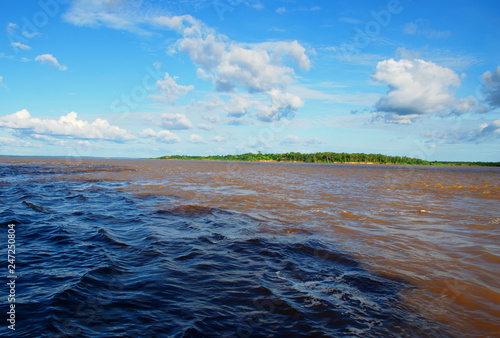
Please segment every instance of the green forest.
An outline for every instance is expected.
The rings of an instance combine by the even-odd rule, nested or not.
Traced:
[[[225,161],[262,161],[285,162],[322,163],[364,163],[387,164],[429,165],[464,165],[487,166],[500,166],[500,162],[455,162],[437,161],[431,162],[419,159],[402,156],[390,156],[379,154],[349,153],[320,152],[316,153],[308,153],[304,154],[296,152],[277,154],[264,154],[260,153],[248,153],[237,155],[221,155],[199,156],[178,155],[164,156],[157,159],[176,160],[202,160]]]

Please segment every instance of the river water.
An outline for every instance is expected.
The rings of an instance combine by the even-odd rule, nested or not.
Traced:
[[[1,336],[71,336],[244,337],[257,336],[374,337],[500,337],[500,168],[472,167],[278,163],[105,159],[11,158],[0,158],[0,240],[7,258],[8,224],[15,224],[16,246],[15,333],[7,327],[9,285],[3,284]],[[7,281],[7,262],[5,258],[3,280]]]

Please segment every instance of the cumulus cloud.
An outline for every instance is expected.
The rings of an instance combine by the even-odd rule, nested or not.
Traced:
[[[442,67],[433,63],[418,59],[410,60],[404,59],[397,61],[391,59],[379,62],[372,78],[377,81],[388,84],[389,88],[388,94],[384,96],[375,104],[375,109],[379,112],[392,114],[393,119],[403,122],[410,122],[416,118],[427,114],[436,113],[446,108],[454,107],[455,101],[454,94],[449,87],[456,87],[460,86],[460,81],[458,76],[455,72],[448,68]]]
[[[282,58],[290,58],[293,63],[298,67],[303,70],[308,71],[310,68],[310,61],[306,53],[306,49],[300,44],[296,40],[291,42],[282,41],[270,42],[266,42],[254,45],[256,49],[257,48],[261,48],[268,51],[272,52],[271,56],[274,62],[278,64],[282,63]]]
[[[229,96],[229,100],[224,101],[219,98],[212,95],[208,101],[197,102],[197,105],[205,109],[217,110],[221,112],[225,112],[229,118],[224,120],[230,124],[236,125],[247,124],[248,121],[242,119],[245,117],[254,117],[264,122],[269,122],[279,120],[283,118],[293,118],[297,112],[298,109],[304,105],[303,101],[299,96],[276,89],[263,93],[265,96],[253,97],[247,94],[223,94]],[[213,123],[219,122],[219,118],[213,115],[203,117]],[[266,97],[269,101],[264,99]]]
[[[303,100],[299,97],[295,95],[289,93],[285,93],[277,89],[273,89],[267,93],[271,100],[271,105],[260,105],[257,109],[256,114],[257,118],[263,121],[268,122],[282,119],[283,118],[293,118],[296,113],[298,108],[302,107],[304,104]]]
[[[247,114],[253,106],[258,112],[255,116],[264,121],[270,121],[279,119],[286,115],[290,117],[294,115],[297,109],[303,105],[303,100],[286,92],[286,88],[293,80],[295,74],[293,66],[306,71],[310,69],[310,61],[306,53],[306,49],[296,41],[289,42],[281,41],[249,45],[245,46],[234,42],[222,35],[217,34],[211,29],[201,25],[200,35],[183,37],[177,43],[176,50],[188,54],[194,63],[199,67],[197,71],[198,77],[205,79],[212,79],[216,90],[220,92],[234,92],[241,88],[251,93],[265,93],[272,100],[271,105],[257,107],[255,101],[243,97],[235,98],[227,105],[216,102],[217,106],[225,106],[229,116],[237,118]],[[277,106],[280,102],[283,106]]]
[[[177,49],[188,54],[193,61],[207,70],[211,71],[217,67],[222,61],[225,51],[225,43],[215,38],[215,33],[211,32],[204,38],[202,36],[186,37],[177,42]]]
[[[67,66],[64,66],[60,65],[58,61],[53,55],[49,54],[41,54],[43,55],[38,55],[35,59],[35,61],[39,61],[40,63],[49,65],[51,67],[57,68],[62,71],[63,71],[67,70]]]
[[[167,130],[163,130],[156,132],[150,128],[143,130],[140,134],[141,137],[146,138],[151,138],[155,139],[160,142],[167,143],[171,144],[180,142],[181,138],[175,134]]]
[[[272,63],[270,55],[265,50],[255,50],[247,49],[236,46],[231,46],[229,51],[225,55],[225,57],[217,67],[217,74],[215,78],[215,87],[220,91],[232,91],[239,85],[252,92],[261,92],[270,90],[276,87],[283,88],[292,81],[291,75],[294,73],[291,68]]]
[[[30,46],[23,44],[19,42],[13,42],[9,45],[11,46],[15,49],[18,48],[22,50],[30,50],[31,48]]]
[[[248,97],[238,96],[234,96],[229,102],[226,106],[225,108],[228,114],[228,116],[238,118],[243,116],[249,113],[249,110],[255,105],[255,101],[250,100]]]
[[[224,37],[216,37],[214,33],[210,33],[205,36],[191,37],[186,37],[178,41],[176,49],[189,55],[193,62],[202,67],[204,71],[198,71],[198,76],[206,78],[211,77],[217,90],[224,92],[234,91],[238,85],[251,92],[264,92],[276,88],[285,88],[292,80],[294,69],[283,64],[284,60],[288,58],[301,69],[308,70],[311,65],[303,47],[296,41],[290,42],[267,43],[245,48],[232,42],[225,41]]]
[[[149,95],[148,97],[155,99],[157,101],[163,102],[167,102],[173,105],[178,98],[185,95],[194,89],[193,85],[186,86],[178,85],[172,77],[167,73],[165,73],[164,80],[157,80],[157,89],[159,93],[158,95]]]
[[[275,97],[264,116],[279,118],[283,115],[269,112],[292,110],[301,105],[285,103],[284,107],[276,107],[276,90],[280,90],[283,97],[289,97],[286,88],[294,79],[296,68],[306,71],[310,69],[310,61],[303,46],[297,41],[282,41],[259,44],[243,44],[233,41],[189,15],[173,16],[148,10],[149,5],[139,1],[97,0],[75,0],[63,16],[65,20],[76,25],[96,27],[101,25],[116,29],[125,30],[141,34],[148,28],[160,29],[164,28],[178,32],[181,36],[168,53],[181,52],[187,54],[197,67],[197,75],[200,79],[211,80],[216,90],[220,92],[233,92],[244,90],[250,93],[266,93],[270,98]],[[165,79],[157,83],[160,94],[150,97],[172,103],[180,96],[194,89],[194,87],[177,85],[167,73]],[[232,115],[245,114],[245,106],[240,112],[230,111]]]
[[[485,72],[482,76],[483,84],[482,89],[485,96],[485,101],[488,105],[494,109],[500,107],[500,65],[493,73],[490,71]]]
[[[170,130],[180,130],[189,129],[193,128],[191,121],[183,114],[175,113],[165,113],[161,115],[161,120],[160,124],[162,128]]]
[[[50,119],[43,119],[32,117],[28,111],[24,109],[13,114],[0,117],[0,127],[8,128],[20,134],[33,138],[40,138],[40,136],[49,136],[57,138],[64,138],[106,140],[120,142],[131,140],[135,138],[125,130],[116,126],[110,125],[108,121],[99,118],[91,123],[77,119],[77,113],[71,112],[65,116],[61,116],[58,120]]]

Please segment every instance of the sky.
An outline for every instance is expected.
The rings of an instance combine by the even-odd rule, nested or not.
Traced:
[[[500,161],[500,3],[496,0],[473,1],[387,0],[358,1],[346,0],[179,0],[48,0],[32,1],[0,0],[0,155],[148,158],[174,154],[201,155],[254,153],[321,152],[377,153],[447,161]]]

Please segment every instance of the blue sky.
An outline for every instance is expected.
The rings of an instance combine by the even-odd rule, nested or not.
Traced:
[[[101,157],[154,157],[171,154],[207,155],[252,152],[359,152],[409,156],[431,160],[500,161],[500,3],[496,1],[434,1],[388,0],[384,1],[204,0],[185,1],[87,0],[53,0],[25,1],[1,0],[0,9],[0,155],[96,156]]]

